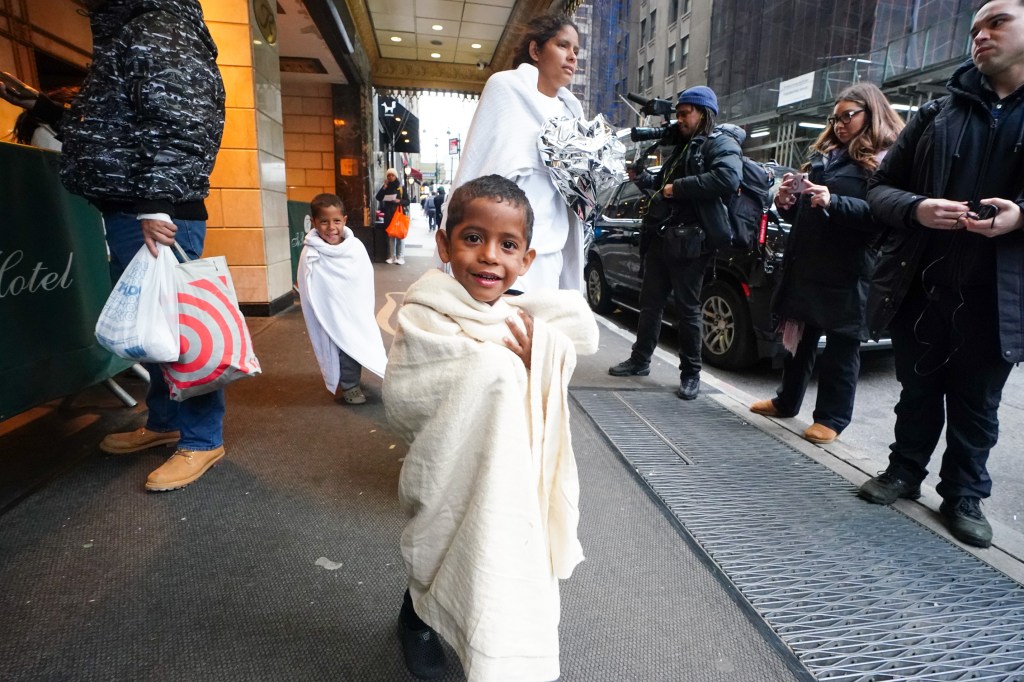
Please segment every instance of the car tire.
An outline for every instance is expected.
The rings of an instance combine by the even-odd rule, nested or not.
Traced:
[[[702,355],[704,361],[713,366],[732,370],[746,368],[756,363],[756,341],[749,311],[745,302],[739,292],[723,280],[715,280],[706,285],[702,293],[701,315]]]
[[[595,256],[592,254],[584,272],[586,296],[588,303],[593,311],[602,314],[611,312],[614,308],[614,304],[611,298],[611,293],[600,262]]]

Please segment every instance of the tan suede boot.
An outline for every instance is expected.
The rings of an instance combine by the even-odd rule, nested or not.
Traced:
[[[825,444],[832,443],[838,437],[838,433],[834,430],[819,423],[815,423],[806,429],[803,435],[804,439],[810,442],[818,444]]]
[[[180,432],[176,430],[167,432],[152,431],[143,427],[130,432],[108,434],[101,442],[99,446],[102,451],[112,454],[128,454],[159,446],[176,444],[180,439]]]
[[[182,488],[197,480],[215,463],[224,456],[225,449],[221,446],[211,450],[196,451],[179,449],[161,466],[149,475],[145,484],[146,490],[155,491],[168,491]]]
[[[751,412],[770,417],[777,417],[781,415],[770,398],[753,403],[749,408]]]

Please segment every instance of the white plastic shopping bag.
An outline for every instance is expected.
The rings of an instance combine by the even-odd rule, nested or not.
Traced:
[[[100,344],[118,356],[139,361],[159,363],[177,360],[180,354],[179,331],[174,273],[177,261],[169,246],[158,245],[158,256],[154,258],[144,244],[134,257],[114,287],[100,314],[95,330],[96,337]]]
[[[261,369],[254,352],[250,333],[239,307],[225,257],[215,256],[176,264],[174,269],[176,282],[180,336],[180,357],[162,367],[165,380],[170,390],[171,398],[179,401],[216,390],[237,379],[260,374]]]

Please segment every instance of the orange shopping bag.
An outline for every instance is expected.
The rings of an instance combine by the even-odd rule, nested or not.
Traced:
[[[405,239],[408,233],[410,218],[404,212],[401,205],[397,206],[392,218],[386,229],[386,233],[391,237],[398,239]]]

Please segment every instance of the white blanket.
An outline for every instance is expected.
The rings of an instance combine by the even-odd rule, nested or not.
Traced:
[[[338,245],[327,244],[314,229],[307,232],[298,268],[298,286],[308,333],[327,388],[332,393],[336,392],[340,377],[339,348],[365,368],[380,376],[384,376],[387,359],[380,331],[375,318],[374,274],[372,265],[364,246],[346,225],[344,229],[344,240]]]
[[[432,269],[410,287],[398,316],[399,323],[384,382],[384,401],[389,422],[411,444],[400,475],[399,498],[410,519],[400,540],[416,612],[456,649],[470,681],[550,681],[558,678],[559,579],[568,578],[584,556],[577,536],[579,484],[570,433],[567,392],[577,353],[596,353],[599,332],[591,312],[578,292],[550,290],[500,300],[493,306],[475,301],[453,278]],[[535,317],[530,370],[502,341],[509,334],[505,321],[519,307]]]
[[[468,181],[484,175],[496,174],[516,182],[528,196],[536,216],[532,246],[538,253],[536,266],[517,282],[516,288],[526,292],[536,288],[554,288],[582,290],[584,260],[582,250],[582,227],[561,196],[538,149],[538,138],[545,123],[554,115],[583,117],[581,102],[566,88],[559,88],[556,101],[542,95],[537,88],[539,73],[533,64],[522,64],[517,69],[498,72],[489,78],[482,93],[467,136],[452,189]],[[447,201],[442,212],[446,221]],[[551,266],[544,262],[553,259]]]

